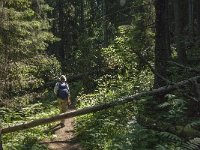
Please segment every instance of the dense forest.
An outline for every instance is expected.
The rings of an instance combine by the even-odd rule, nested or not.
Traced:
[[[200,53],[200,0],[194,0],[0,0],[0,149],[9,150],[45,150],[49,147],[41,142],[45,139],[52,139],[56,137],[50,130],[58,120],[75,117],[74,128],[76,139],[84,150],[193,150],[200,150],[200,144]],[[54,91],[54,86],[62,74],[66,75],[70,90],[71,105],[73,112],[68,111],[64,114],[59,115],[58,103]]]

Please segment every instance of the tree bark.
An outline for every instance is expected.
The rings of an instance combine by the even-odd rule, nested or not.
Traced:
[[[193,27],[194,19],[194,11],[193,13],[194,5],[194,0],[188,0],[188,16],[189,26],[188,24],[189,28],[189,33],[191,37],[193,37],[194,25]]]
[[[197,14],[197,33],[196,36],[197,34],[198,47],[200,45],[200,41],[199,43],[200,37],[200,0],[195,1],[197,2],[197,12],[196,10]]]
[[[168,15],[168,0],[157,0],[155,1],[156,19],[156,27],[155,52],[155,69],[157,73],[166,78],[167,78],[167,63],[165,63],[169,60],[170,54],[169,35]],[[157,88],[165,85],[166,84],[163,80],[156,76],[154,78],[154,88]]]
[[[0,1],[0,33],[4,32],[3,31],[2,24],[3,26],[4,16],[4,4],[3,6],[4,2],[5,1]],[[0,60],[0,81],[1,79],[0,83],[3,83],[5,79],[4,74],[5,73],[4,70],[5,64],[2,62],[5,60]],[[4,84],[0,84],[0,96],[1,98],[4,92]],[[2,53],[4,48],[2,46],[1,45],[0,50]],[[3,53],[2,54],[3,56]]]
[[[200,79],[200,76],[195,76],[197,77],[190,78],[190,79],[179,82],[173,85],[172,85],[161,87],[157,89],[151,90],[153,91],[141,92],[141,93],[129,96],[123,97],[115,101],[94,106],[88,107],[74,111],[72,111],[57,115],[52,117],[41,119],[36,120],[26,123],[10,127],[3,128],[1,131],[2,134],[4,134],[17,131],[26,129],[49,123],[57,121],[64,119],[71,118],[77,116],[84,115],[89,113],[93,113],[98,111],[103,110],[110,108],[130,102],[134,101],[132,100],[137,100],[142,97],[147,96],[152,96],[158,94],[169,92],[176,89],[180,88],[185,85],[190,84],[199,79]]]
[[[107,26],[108,22],[107,24],[108,21],[107,18],[109,18],[105,15],[107,15],[107,9],[106,0],[103,0],[102,6],[102,10],[103,22],[103,46],[106,47],[108,46],[108,33]]]
[[[170,83],[172,83],[170,81],[162,76],[156,72],[156,71],[151,65],[142,55],[140,52],[134,51],[134,52],[142,62],[143,62],[147,65],[154,75],[161,79],[162,80],[169,84]]]
[[[80,16],[81,20],[80,18],[81,32],[84,32],[85,27],[85,23],[84,10],[84,0],[81,0],[81,4],[80,8],[81,6],[80,10],[81,8],[80,12],[81,10],[80,14],[81,12]]]
[[[58,55],[61,60],[64,60],[65,56],[65,52],[64,48],[65,50],[65,45],[64,40],[65,42],[64,38],[65,40],[64,24],[64,10],[63,6],[64,4],[63,0],[60,0],[56,3],[58,3],[57,5],[58,9],[57,7],[59,13],[57,14],[59,14],[58,18],[59,16],[58,21],[58,25],[59,29],[57,30],[59,30],[58,34],[60,39],[59,46],[59,55]]]
[[[3,150],[2,141],[1,127],[0,129],[0,150]]]
[[[183,17],[182,9],[184,8],[180,7],[184,4],[182,4],[182,0],[174,0],[174,10],[175,26],[175,40],[177,52],[178,58],[179,63],[184,64],[185,64],[187,63],[187,59],[185,46],[184,37],[184,24],[183,20],[184,22],[182,15]]]

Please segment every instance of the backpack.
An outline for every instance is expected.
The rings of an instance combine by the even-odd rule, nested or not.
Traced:
[[[58,88],[57,97],[63,99],[67,99],[67,98],[69,94],[69,88],[67,83],[66,82],[60,83],[62,82],[58,83]]]

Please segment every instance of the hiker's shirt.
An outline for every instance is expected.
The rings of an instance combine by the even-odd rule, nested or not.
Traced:
[[[58,88],[64,84],[65,87],[66,85],[66,88],[68,96],[70,95],[69,86],[66,82],[61,83],[63,82],[57,82],[54,88],[54,92],[57,96],[57,98],[59,98],[58,95],[59,90],[61,90]],[[62,90],[63,90],[63,89],[62,88]]]

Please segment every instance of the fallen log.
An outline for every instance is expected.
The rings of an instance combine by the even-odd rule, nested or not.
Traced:
[[[171,91],[182,87],[183,86],[194,83],[196,80],[200,79],[200,76],[196,76],[187,80],[182,81],[172,85],[168,85],[157,89],[153,89],[152,91],[142,92],[134,95],[128,96],[123,97],[115,101],[94,106],[88,107],[81,109],[60,114],[52,117],[35,120],[30,122],[21,124],[14,126],[3,128],[2,127],[1,133],[4,134],[17,131],[26,129],[38,126],[39,125],[50,123],[64,119],[71,118],[77,116],[84,115],[89,113],[93,113],[98,111],[103,110],[110,108],[130,102],[134,100],[137,100],[142,97],[147,96],[152,96],[157,94],[166,93]]]
[[[67,80],[69,81],[67,82],[72,82],[83,79],[84,78],[89,76],[93,76],[94,78],[94,76],[98,77],[106,74],[117,74],[122,71],[124,67],[123,66],[119,67],[121,66],[116,66],[113,68],[109,68],[107,67],[101,68],[94,70],[93,70],[89,72],[77,74],[78,75],[69,76]]]
[[[92,70],[93,71],[77,74],[78,75],[73,75],[67,76],[67,82],[71,83],[76,82],[90,76],[90,77],[94,78],[107,74],[111,75],[118,74],[121,72],[123,72],[125,68],[122,66],[114,66],[116,67],[110,68],[106,67]],[[58,80],[54,79],[50,80],[52,81],[45,81],[45,83],[39,87],[34,88],[30,88],[30,86],[26,88],[21,88],[21,90],[12,93],[12,96],[23,96],[21,95],[32,93],[33,91],[36,92],[40,92],[48,88],[48,89],[53,88]]]
[[[72,83],[72,82],[76,82],[76,81],[84,79],[86,77],[90,76],[94,77],[94,76],[98,77],[106,74],[117,74],[123,70],[124,68],[125,67],[115,66],[114,68],[110,68],[104,67],[106,68],[101,68],[94,70],[93,70],[89,72],[81,73],[76,75],[68,76],[67,78],[67,82]],[[53,87],[57,81],[55,80],[47,83],[46,82],[45,88],[49,87],[49,86]]]

